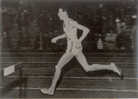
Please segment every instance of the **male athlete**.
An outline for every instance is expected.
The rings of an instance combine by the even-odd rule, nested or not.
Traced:
[[[52,83],[49,89],[45,88],[39,90],[44,94],[53,95],[56,87],[56,85],[60,77],[62,69],[73,57],[76,57],[79,62],[83,68],[86,72],[93,71],[104,70],[108,70],[112,71],[116,73],[120,76],[121,76],[121,73],[115,65],[114,63],[108,64],[110,65],[105,65],[95,64],[89,65],[82,51],[82,46],[81,44],[82,42],[85,38],[89,32],[90,30],[86,27],[82,25],[81,25],[72,19],[70,18],[69,17],[67,12],[60,8],[58,12],[58,16],[63,22],[63,24],[64,34],[61,35],[56,37],[51,40],[52,43],[55,43],[60,39],[66,38],[67,40],[67,47],[66,51],[59,61],[56,66],[56,68],[53,80],[52,79]],[[77,37],[77,31],[78,29],[83,31],[83,32],[80,38]]]

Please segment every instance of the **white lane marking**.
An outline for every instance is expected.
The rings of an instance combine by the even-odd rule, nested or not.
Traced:
[[[37,51],[39,52],[27,52],[26,53],[33,54],[56,54],[56,52],[41,52]],[[122,52],[106,52],[106,55],[107,54],[111,54],[112,55],[117,53],[125,55],[124,54],[126,55],[127,54],[130,54],[128,53],[123,52],[125,53]],[[92,54],[104,54],[105,52],[96,52],[94,53],[89,53]],[[19,51],[21,52],[11,52],[14,53],[23,53],[23,54],[26,52],[23,51]],[[63,54],[65,52],[58,52],[58,54]],[[136,54],[134,52],[129,53],[131,54]],[[8,52],[4,51],[6,52],[2,52],[5,53],[10,53]]]
[[[82,79],[95,80],[106,80],[110,79],[115,80],[120,80],[120,78],[118,77],[83,77],[85,76],[81,77],[75,77],[67,76],[69,77],[64,77],[62,78],[73,79]],[[34,79],[32,78],[37,79],[42,79],[53,78],[53,76],[23,76],[31,79],[31,78]],[[134,77],[124,77],[124,80],[138,80],[138,78]],[[7,78],[16,78],[19,76],[10,76]]]
[[[0,56],[0,58],[57,58],[61,56],[55,57],[55,56],[47,56],[47,55],[40,57],[39,56],[12,56],[12,57],[11,56]],[[138,57],[138,56],[87,56],[87,58],[135,58]],[[62,56],[62,55],[61,55]]]
[[[55,61],[48,62],[50,61],[46,62],[42,62],[38,61],[40,62],[34,61],[36,62],[23,62],[23,64],[36,64],[34,63],[39,64],[39,63],[42,64],[49,64],[56,63],[56,61],[54,62]],[[127,64],[128,65],[137,65],[138,63],[134,62],[133,63],[127,62],[114,62],[121,65]],[[111,62],[109,61],[105,62],[93,61],[94,62],[90,62],[88,63],[92,63],[95,64],[93,63],[106,64]],[[0,62],[1,63],[5,64],[12,63],[16,63],[14,62]]]
[[[90,89],[86,88],[57,88],[57,90],[61,90],[68,91],[68,90],[73,91],[102,91],[106,92],[104,91],[109,92],[125,92],[138,93],[138,90],[132,89],[124,90],[126,89],[92,89],[88,88]]]
[[[83,88],[58,88],[55,90],[62,91],[86,91],[93,92],[91,91],[104,92],[116,92],[129,93],[138,93],[138,90],[134,89],[112,89],[114,88],[110,89],[97,89]],[[33,88],[29,87],[24,89],[29,90],[40,90],[41,88],[42,87],[38,88]],[[18,87],[14,88],[12,88],[17,90],[20,88]],[[2,89],[4,87],[1,86],[0,88]]]

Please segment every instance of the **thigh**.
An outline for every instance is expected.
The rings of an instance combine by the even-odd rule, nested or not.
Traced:
[[[66,65],[73,57],[73,54],[71,53],[65,53],[60,59],[58,62],[56,67],[58,67],[63,68],[65,64]]]
[[[87,60],[82,51],[79,51],[77,55],[75,55],[75,56],[80,64],[81,64],[82,67],[87,67],[88,65],[88,64]]]

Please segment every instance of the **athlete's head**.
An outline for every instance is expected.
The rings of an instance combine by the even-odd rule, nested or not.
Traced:
[[[66,20],[68,17],[68,13],[61,8],[59,8],[58,12],[58,16],[60,19],[61,20]]]

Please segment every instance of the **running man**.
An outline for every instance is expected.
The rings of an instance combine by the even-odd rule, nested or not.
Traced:
[[[114,72],[118,74],[120,76],[121,76],[121,72],[118,69],[114,63],[108,64],[110,65],[105,65],[95,64],[89,65],[82,51],[82,46],[81,44],[82,42],[88,34],[90,30],[86,27],[78,23],[72,19],[70,18],[69,17],[67,12],[60,8],[58,11],[58,16],[63,22],[63,23],[64,34],[61,35],[56,37],[51,40],[52,43],[55,43],[60,39],[66,38],[67,40],[67,47],[66,51],[57,64],[55,70],[56,68],[55,72],[54,77],[52,81],[52,83],[49,89],[45,88],[39,90],[44,94],[53,95],[55,91],[56,85],[60,77],[62,70],[63,67],[74,57],[76,57],[79,62],[83,68],[86,72],[93,71],[105,70],[109,70]],[[77,31],[78,29],[83,31],[83,32],[80,38],[77,37]]]

